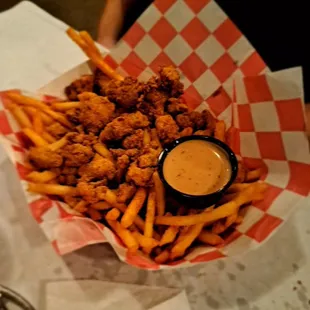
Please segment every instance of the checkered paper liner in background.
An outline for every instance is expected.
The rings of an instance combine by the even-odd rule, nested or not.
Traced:
[[[247,41],[213,1],[170,1],[164,0],[155,2],[131,29],[117,48],[106,58],[109,62],[124,73],[144,78],[154,73],[159,65],[172,64],[180,69],[186,90],[184,97],[191,108],[201,110],[208,106],[218,118],[225,119],[228,126],[233,125],[229,131],[229,143],[236,153],[241,156],[248,166],[265,168],[264,179],[270,186],[264,200],[251,206],[246,215],[244,222],[226,237],[225,244],[215,248],[202,246],[195,249],[182,260],[163,266],[157,265],[142,253],[135,255],[129,254],[117,236],[101,224],[82,217],[63,203],[27,192],[25,177],[29,171],[23,164],[26,152],[25,143],[14,120],[5,108],[8,102],[5,93],[0,94],[1,107],[0,118],[1,142],[15,166],[20,178],[31,213],[42,228],[58,253],[62,255],[91,244],[109,242],[121,260],[136,267],[153,270],[168,268],[179,268],[220,258],[241,254],[256,247],[266,241],[287,218],[301,200],[308,195],[310,187],[310,160],[305,127],[301,70],[293,69],[280,72],[261,74],[267,67]],[[74,74],[75,68],[46,87],[54,94],[53,85],[64,87],[70,83]],[[38,97],[43,100],[54,100],[49,96]],[[76,73],[82,74],[80,67],[76,67]],[[191,33],[200,34],[194,37]]]

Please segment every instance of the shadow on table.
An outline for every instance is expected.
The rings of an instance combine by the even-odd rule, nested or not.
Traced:
[[[208,307],[212,309],[221,309],[234,306],[247,305],[258,299],[279,285],[305,263],[305,253],[299,241],[298,233],[292,219],[283,225],[275,235],[261,247],[242,256],[210,262],[206,264],[197,265],[187,269],[156,271],[150,271],[140,270],[120,262],[110,246],[106,245],[96,245],[87,247],[65,256],[64,259],[76,279],[93,279],[156,286],[185,288],[193,309],[202,309]]]

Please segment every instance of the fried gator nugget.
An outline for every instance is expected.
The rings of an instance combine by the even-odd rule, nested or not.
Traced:
[[[178,134],[179,128],[175,121],[174,120],[171,115],[165,115],[157,118],[155,124],[157,130],[158,136],[162,143],[165,144],[170,143],[177,138],[178,138]]]
[[[153,168],[148,168],[150,167],[144,168],[139,168],[135,162],[130,165],[126,175],[126,179],[127,183],[132,181],[135,185],[144,187],[152,185],[152,177],[154,170]]]
[[[41,169],[45,169],[56,168],[61,166],[63,162],[63,157],[55,151],[50,150],[48,147],[34,147],[32,148],[31,148],[28,154],[28,158],[30,161],[36,168]]]
[[[94,79],[93,75],[85,75],[78,79],[73,82],[68,86],[65,89],[65,93],[69,101],[77,101],[78,99],[78,95],[84,92],[92,92],[94,83]]]

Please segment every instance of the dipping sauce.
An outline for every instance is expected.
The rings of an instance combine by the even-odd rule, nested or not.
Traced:
[[[169,185],[180,192],[190,195],[204,195],[213,193],[223,188],[230,180],[232,172],[231,165],[228,156],[224,150],[215,144],[211,142],[200,140],[192,140],[184,142],[172,149],[165,159],[163,166],[163,174],[166,181]]]

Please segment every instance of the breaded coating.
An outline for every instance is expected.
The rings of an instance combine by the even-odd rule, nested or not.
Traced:
[[[185,128],[180,132],[180,137],[184,137],[189,136],[193,134],[193,128],[189,127]]]
[[[144,88],[144,84],[133,77],[127,77],[122,81],[112,80],[106,83],[100,83],[101,88],[100,91],[101,94],[108,97],[110,101],[115,102],[118,106],[126,109],[130,109],[134,108],[137,104],[139,98],[143,92]]]
[[[79,113],[78,117],[79,121],[83,126],[86,131],[96,134],[100,132],[104,128],[108,122],[112,120],[115,109],[115,105],[109,101],[106,97],[97,96],[96,94],[88,92],[84,92],[78,96],[82,103],[80,108],[79,106]]]
[[[117,201],[121,203],[124,203],[130,200],[134,195],[136,191],[136,186],[135,186],[132,184],[126,183],[122,183],[124,184],[120,184],[120,185],[117,192]]]
[[[75,206],[79,201],[80,200],[76,197],[69,195],[67,195],[63,197],[65,202],[66,203],[72,208],[76,207]]]
[[[176,122],[179,127],[183,129],[186,128],[194,128],[194,124],[192,120],[190,119],[189,114],[190,113],[184,113],[176,116]]]
[[[177,138],[179,134],[178,135],[179,128],[175,121],[174,120],[171,115],[165,115],[157,118],[155,124],[157,131],[158,136],[161,141],[165,144],[170,143]]]
[[[63,162],[63,157],[55,151],[50,150],[48,147],[34,147],[29,150],[28,157],[29,160],[36,168],[41,169],[45,169],[56,168],[61,166]]]
[[[137,129],[132,135],[128,136],[123,140],[122,145],[125,149],[132,149],[136,148],[140,149],[143,147],[143,143],[144,131],[141,129]]]
[[[196,111],[191,111],[193,112],[180,114],[176,116],[176,121],[178,125],[182,128],[192,127],[194,130],[198,130],[206,128],[206,119],[205,115],[201,113]]]
[[[147,117],[140,112],[138,110],[137,112],[128,114],[124,114],[121,116],[116,118],[108,124],[100,134],[100,139],[103,141],[115,141],[120,140],[126,136],[133,134],[135,130],[147,127],[149,124]]]
[[[59,170],[59,175],[57,179],[60,185],[61,184],[70,186],[74,186],[76,185],[78,181],[78,177],[77,172],[78,172],[78,168],[74,167],[64,167],[63,169],[56,168],[56,169],[53,169],[53,173],[57,169]]]
[[[167,109],[168,113],[172,115],[176,115],[181,113],[185,113],[188,112],[188,106],[184,103],[183,99],[179,98],[171,98],[168,100],[168,104]]]
[[[79,167],[87,163],[94,157],[94,153],[91,147],[85,146],[81,144],[77,143],[73,144],[71,144],[67,145],[60,150],[60,154],[63,156],[64,160],[64,165],[68,167]]]
[[[110,151],[115,159],[121,156],[126,155],[132,160],[134,160],[139,154],[139,150],[137,149],[130,149],[126,150],[122,149],[110,149]]]
[[[79,116],[81,111],[80,108],[76,108],[68,110],[65,113],[66,116],[70,122],[76,125],[79,125]]]
[[[116,173],[115,177],[117,181],[118,182],[120,183],[122,179],[126,172],[127,168],[128,168],[130,163],[130,159],[128,155],[124,154],[124,155],[117,157],[116,166]]]
[[[48,126],[46,126],[46,131],[50,133],[53,136],[58,139],[59,139],[65,135],[69,131],[66,128],[59,123],[57,122],[55,122]]]
[[[98,142],[98,137],[91,133],[89,134],[80,133],[76,132],[72,132],[72,133],[67,134],[66,139],[67,139],[69,144],[74,144],[76,143],[81,144],[85,146],[92,146]]]
[[[216,120],[212,114],[207,110],[203,110],[202,112],[202,116],[204,117],[206,124],[207,129],[209,129],[212,133],[213,134],[215,129],[216,121]]]
[[[106,178],[110,180],[114,178],[116,171],[115,164],[114,166],[113,162],[108,159],[103,157],[96,153],[92,161],[80,167],[78,173],[81,177],[82,182],[83,181],[100,180]]]
[[[207,129],[203,130],[199,130],[195,132],[194,131],[194,135],[208,136],[212,136],[213,135],[211,130]]]
[[[139,168],[153,167],[157,166],[158,160],[158,158],[160,153],[159,151],[152,148],[148,148],[144,150],[142,155],[138,157],[138,160],[137,160]]]
[[[129,168],[126,175],[126,181],[128,182],[132,181],[136,186],[141,186],[145,187],[153,185],[152,184],[152,177],[154,170],[153,168],[139,168],[136,163],[132,163]]]
[[[78,192],[82,199],[89,203],[95,203],[103,199],[107,189],[107,187],[105,186],[99,185],[101,186],[97,186],[93,184],[85,182],[79,182],[77,186]]]
[[[78,99],[78,95],[84,92],[91,92],[93,88],[94,83],[94,79],[93,75],[85,75],[78,79],[73,82],[68,86],[65,89],[65,93],[69,101],[77,101]]]
[[[165,66],[167,67],[163,67],[159,70],[160,82],[161,80],[161,85],[165,90],[169,91],[170,97],[177,97],[184,93],[184,87],[183,83],[180,82],[180,75],[176,68],[172,66]]]

